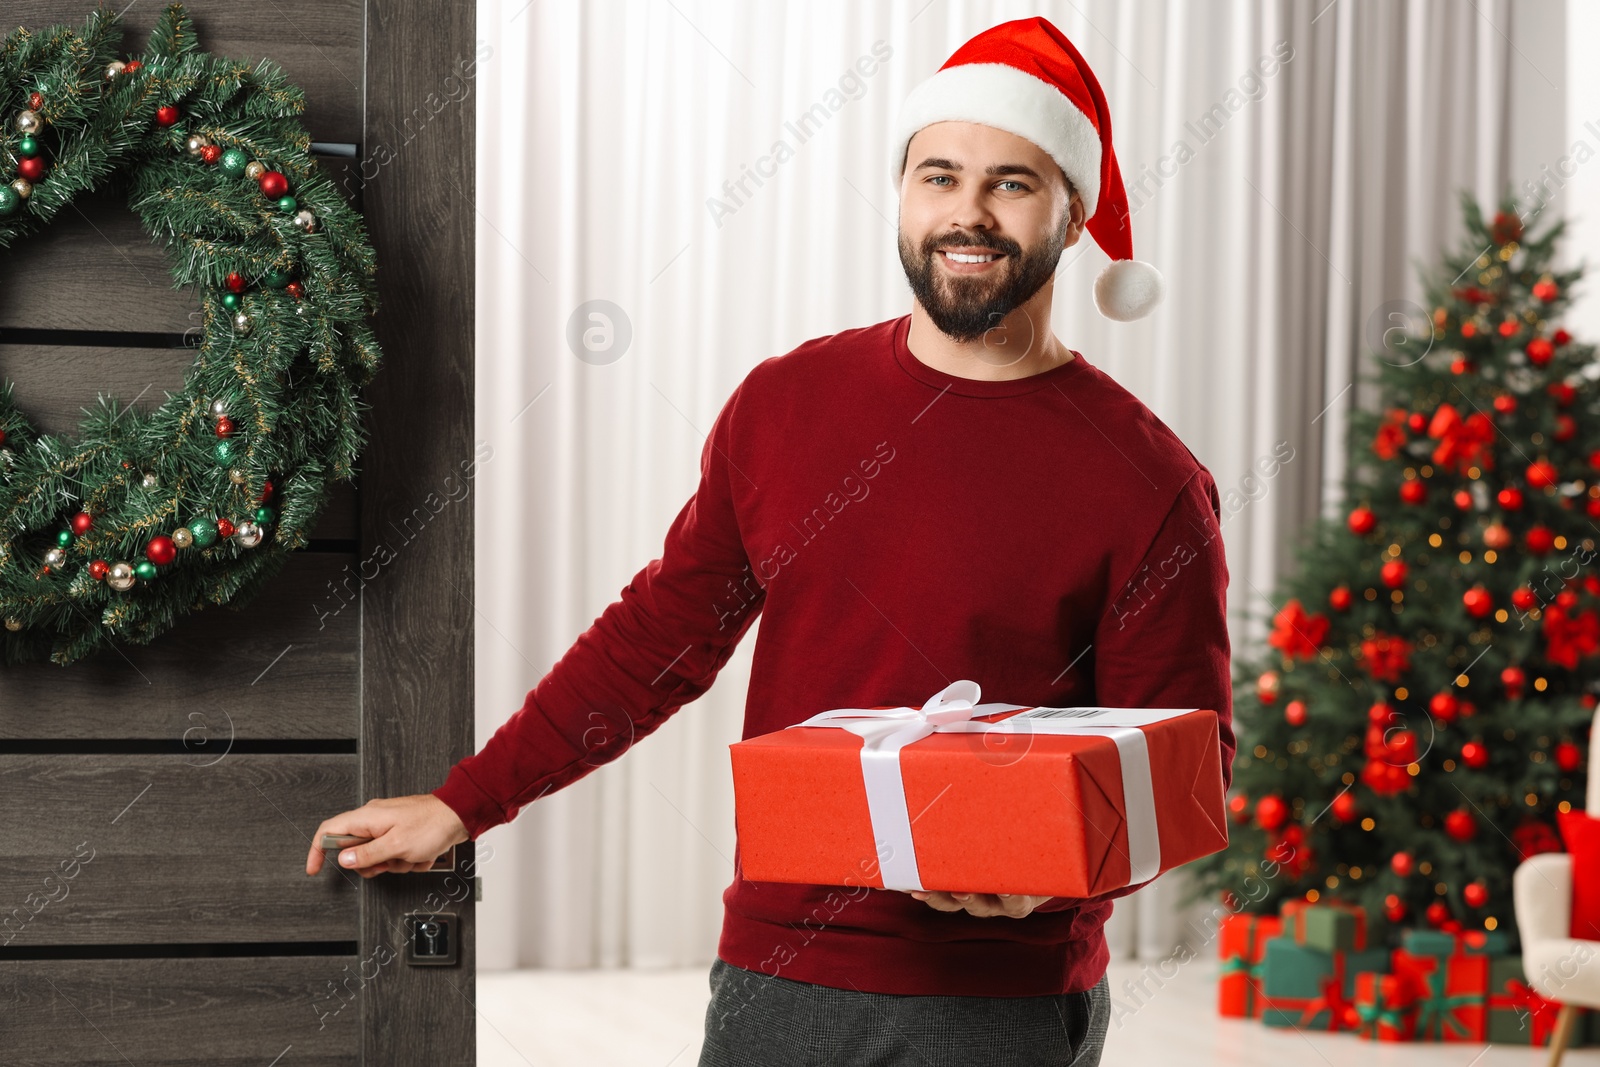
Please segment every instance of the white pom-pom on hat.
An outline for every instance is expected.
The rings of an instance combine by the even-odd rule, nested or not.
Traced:
[[[1144,317],[1162,300],[1165,292],[1164,278],[1151,263],[1129,259],[1120,259],[1111,262],[1099,272],[1094,282],[1093,293],[1096,307],[1103,316],[1118,321],[1131,321]]]

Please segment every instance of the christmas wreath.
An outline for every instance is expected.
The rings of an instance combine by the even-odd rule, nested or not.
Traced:
[[[16,404],[8,381],[0,389],[0,646],[7,664],[45,659],[68,665],[116,639],[146,644],[182,616],[212,603],[241,609],[306,539],[333,483],[350,480],[364,438],[358,389],[375,374],[382,355],[367,321],[377,310],[374,257],[360,217],[312,161],[309,138],[295,117],[304,111],[304,94],[266,59],[252,66],[202,52],[182,4],[165,8],[142,55],[117,59],[122,33],[117,14],[101,7],[79,28],[15,29],[0,50],[0,249],[42,229],[75,198],[97,189],[123,190],[147,233],[170,252],[174,286],[198,289],[205,333],[181,391],[147,414],[102,395],[72,436],[38,434]]]

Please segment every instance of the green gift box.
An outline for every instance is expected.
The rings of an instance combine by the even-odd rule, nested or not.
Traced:
[[[1470,955],[1506,956],[1509,952],[1511,943],[1509,935],[1499,930],[1491,931],[1477,930],[1457,935],[1461,951]]]
[[[1285,901],[1280,910],[1286,929],[1299,944],[1326,952],[1364,950],[1383,944],[1388,934],[1382,920],[1352,902],[1333,899],[1313,903],[1305,900]]]
[[[1353,1000],[1356,975],[1361,972],[1388,973],[1389,953],[1382,949],[1373,949],[1327,952],[1296,942],[1290,933],[1267,940],[1262,962],[1262,1022],[1268,1026],[1323,1030],[1353,1029],[1356,1021]]]
[[[1402,948],[1413,955],[1420,956],[1449,957],[1457,952],[1458,942],[1454,935],[1442,931],[1415,929],[1407,929],[1402,936]]]
[[[1492,958],[1489,965],[1488,1014],[1488,1040],[1492,1043],[1546,1045],[1553,1031],[1560,1004],[1545,998],[1527,984],[1519,956]]]

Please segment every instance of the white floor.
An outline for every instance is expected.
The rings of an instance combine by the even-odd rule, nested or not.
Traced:
[[[705,1008],[709,998],[706,969],[686,971],[526,971],[485,973],[478,975],[478,1061],[481,1067],[694,1067],[698,1059]],[[1144,993],[1130,994],[1123,983],[1140,981],[1142,964],[1114,962],[1110,974],[1113,996],[1127,1008],[1112,1023],[1102,1061],[1103,1067],[1141,1067],[1164,1060],[1190,1065],[1337,1067],[1399,1065],[1410,1067],[1530,1067],[1546,1063],[1548,1050],[1506,1046],[1372,1043],[1347,1034],[1308,1033],[1264,1028],[1258,1022],[1218,1018],[1214,1008],[1216,963],[1195,960],[1162,984],[1152,975],[1143,980]],[[1563,1067],[1600,1066],[1600,1048],[1569,1051]]]

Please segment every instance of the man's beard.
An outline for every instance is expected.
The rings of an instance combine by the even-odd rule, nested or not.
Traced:
[[[914,294],[940,332],[963,344],[980,338],[989,330],[999,326],[1009,313],[1027,301],[1052,277],[1065,245],[1069,216],[1064,212],[1058,231],[1024,255],[1014,241],[983,234],[967,236],[944,233],[928,237],[915,254],[902,229],[898,242],[900,260]],[[943,278],[933,258],[941,248],[965,248],[984,247],[1005,255],[1006,259],[982,274],[966,276],[945,272]]]

